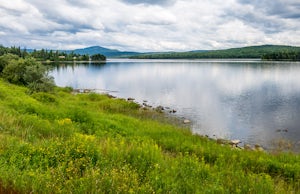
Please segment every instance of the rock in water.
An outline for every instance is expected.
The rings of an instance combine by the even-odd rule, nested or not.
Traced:
[[[186,119],[182,122],[185,124],[189,124],[191,121],[187,119]]]
[[[234,147],[237,147],[238,144],[242,142],[241,141],[237,139],[236,140],[232,140],[228,143]]]

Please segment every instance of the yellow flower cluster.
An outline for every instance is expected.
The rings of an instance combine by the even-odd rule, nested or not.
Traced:
[[[65,119],[58,120],[58,124],[62,126],[63,125],[67,125],[72,124],[72,120],[69,118],[63,118]]]
[[[95,136],[93,135],[89,135],[77,133],[75,133],[75,137],[76,137],[83,141],[91,142],[95,140]]]

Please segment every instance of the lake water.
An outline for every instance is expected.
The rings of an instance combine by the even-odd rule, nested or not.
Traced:
[[[257,60],[144,60],[112,59],[101,65],[90,64],[86,65],[78,63],[70,65],[62,65],[50,72],[58,86],[69,86],[76,88],[100,89],[104,91],[110,91],[112,95],[123,98],[133,97],[137,102],[142,103],[145,99],[149,105],[169,107],[176,110],[175,116],[186,118],[192,121],[191,126],[193,132],[216,138],[239,139],[244,143],[259,144],[266,148],[271,148],[281,140],[290,141],[297,150],[300,146],[300,62],[264,62]]]

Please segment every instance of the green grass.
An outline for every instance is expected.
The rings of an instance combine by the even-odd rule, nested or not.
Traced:
[[[191,133],[189,129],[179,127],[174,124],[174,120],[168,120],[163,114],[152,111],[140,109],[137,104],[118,99],[112,99],[105,95],[91,94],[72,94],[70,88],[56,88],[53,93],[41,93],[29,94],[26,88],[13,85],[0,80],[0,191],[6,193],[12,192],[27,193],[192,193],[300,193],[300,160],[299,155],[289,153],[273,154],[263,152],[235,150],[227,146],[222,146],[208,139]]]

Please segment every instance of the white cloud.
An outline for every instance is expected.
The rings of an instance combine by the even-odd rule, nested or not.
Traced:
[[[214,49],[264,44],[288,44],[300,46],[299,34],[300,30],[300,15],[296,8],[300,6],[300,2],[291,0],[282,2],[281,0],[267,1],[230,0],[225,2],[221,0],[192,0],[188,1],[182,0],[153,1],[141,0],[101,0],[97,1],[91,0],[82,1],[74,0],[50,0],[46,1],[32,0],[0,0],[0,29],[1,43],[6,46],[17,45],[33,48],[47,47],[55,49],[60,48],[66,49],[96,45],[123,50],[144,51],[167,51],[171,50],[178,51],[200,49]]]

